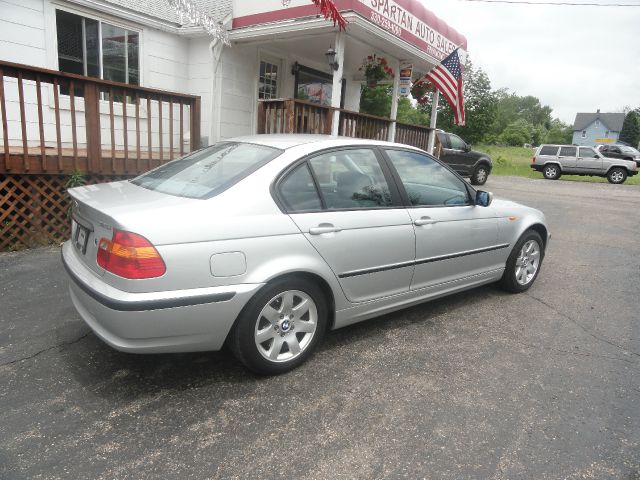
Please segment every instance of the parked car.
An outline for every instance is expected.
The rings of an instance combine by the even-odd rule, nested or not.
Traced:
[[[591,147],[568,145],[550,145],[546,144],[538,147],[533,157],[531,167],[537,171],[542,172],[545,178],[553,180],[558,179],[563,174],[594,176],[606,177],[610,183],[619,184],[624,183],[627,177],[637,175],[638,167],[635,162],[626,160],[606,157]]]
[[[222,142],[161,166],[132,180],[73,188],[72,237],[62,246],[62,259],[70,278],[70,296],[77,310],[98,337],[120,351],[143,353],[219,350],[225,343],[249,369],[264,374],[281,373],[297,366],[309,357],[327,329],[335,329],[421,302],[497,281],[510,293],[529,289],[538,275],[550,235],[542,212],[511,202],[492,199],[492,194],[477,190],[424,151],[404,145],[375,141],[300,135],[262,135]]]
[[[613,158],[618,158],[631,161],[635,161],[638,167],[640,167],[640,151],[632,147],[624,145],[615,145],[602,145],[597,148],[599,152],[606,157]]]
[[[470,180],[473,185],[483,185],[485,184],[492,169],[492,160],[488,154],[472,150],[470,146],[457,135],[441,131],[437,131],[437,135],[442,147],[440,155],[440,160],[452,167],[456,172],[465,177],[470,177]]]

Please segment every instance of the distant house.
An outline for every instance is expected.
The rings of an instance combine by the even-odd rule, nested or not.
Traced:
[[[594,113],[577,113],[573,128],[573,144],[578,145],[593,146],[606,143],[615,143],[618,139],[625,117],[625,113],[602,113],[599,109]]]

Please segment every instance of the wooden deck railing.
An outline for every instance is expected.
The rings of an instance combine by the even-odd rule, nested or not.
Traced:
[[[366,139],[381,140],[386,141],[389,137],[389,129],[392,122],[386,118],[344,110],[340,110],[338,134],[344,136]]]
[[[334,109],[305,101],[293,99],[274,99],[272,100],[261,100],[258,104],[258,133],[274,134],[281,133],[297,133],[330,134]]]
[[[200,146],[200,97],[124,84],[18,64],[0,61],[0,112],[2,123],[2,147],[0,155],[0,173],[68,173],[78,170],[86,174],[111,175],[131,175],[140,173],[195,149]]]
[[[258,106],[258,133],[311,133],[330,134],[332,130],[332,123],[336,116],[339,111],[338,135],[365,139],[388,140],[391,126],[394,122],[390,119],[356,112],[319,105],[305,101],[294,99],[274,99],[272,100],[260,100]],[[427,148],[429,132],[432,130],[428,127],[396,122],[395,135],[395,141],[425,149]]]
[[[428,139],[431,128],[422,126],[396,122],[395,138],[395,142],[413,146],[426,150],[428,147]]]

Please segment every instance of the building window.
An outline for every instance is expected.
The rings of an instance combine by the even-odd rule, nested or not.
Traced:
[[[600,126],[600,122],[599,119],[596,119],[596,127],[599,127]]]
[[[582,133],[581,137],[584,138],[586,138],[586,132],[587,134],[586,130],[583,130]]]
[[[259,99],[268,99],[277,98],[278,92],[278,81],[280,68],[277,62],[274,62],[261,60],[260,63],[258,94]]]
[[[139,33],[96,20],[84,17],[60,10],[56,10],[56,18],[59,70],[66,72],[130,84],[138,85],[140,80],[139,75]]]
[[[605,138],[608,138],[609,136],[609,131],[607,131],[609,130],[605,131]]]

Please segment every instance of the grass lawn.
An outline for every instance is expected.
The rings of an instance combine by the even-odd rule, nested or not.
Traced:
[[[502,147],[490,145],[474,145],[474,150],[485,152],[490,155],[493,161],[493,167],[492,174],[496,175],[517,176],[533,178],[543,178],[542,174],[530,168],[531,161],[535,150],[521,147]],[[607,179],[602,177],[569,175],[562,175],[561,180],[604,183],[608,183]],[[624,184],[631,184],[640,185],[640,173],[636,176],[627,178]]]

